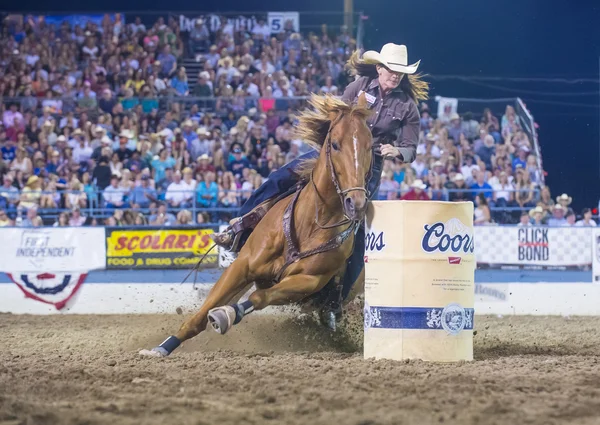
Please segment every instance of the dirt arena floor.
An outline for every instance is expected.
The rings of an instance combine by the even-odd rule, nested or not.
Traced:
[[[600,424],[600,318],[499,317],[476,317],[475,362],[456,364],[430,364],[422,362],[364,361],[355,343],[360,337],[356,321],[353,333],[345,332],[333,338],[312,322],[252,315],[225,337],[210,332],[188,343],[168,359],[139,358],[137,350],[154,346],[180,325],[183,316],[20,316],[0,314],[0,424],[111,424],[192,424],[338,424],[359,425],[396,424]]]

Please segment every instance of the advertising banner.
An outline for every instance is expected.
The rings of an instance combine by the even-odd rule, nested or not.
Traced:
[[[592,281],[595,283],[600,283],[600,228],[594,228],[591,232],[591,238],[590,242],[592,246],[593,250],[592,257],[593,270],[593,274]]]
[[[0,271],[4,272],[19,288],[27,298],[51,305],[60,310],[68,306],[75,296],[86,278],[88,271],[96,269],[104,269],[106,262],[106,254],[103,228],[74,227],[68,228],[8,228],[2,229],[0,249]]]
[[[280,32],[284,31],[286,22],[291,21],[295,32],[298,32],[300,28],[300,20],[298,12],[267,12],[267,22],[272,34],[276,34]],[[179,15],[179,25],[182,32],[189,32],[194,28],[196,19],[202,19],[209,30],[214,33],[221,27],[221,17],[224,15],[214,14],[210,14],[203,16]],[[260,18],[264,19],[264,16],[244,15],[240,15],[234,16],[227,16],[228,23],[232,25],[234,31],[246,30],[251,31],[257,23]]]
[[[213,233],[213,229],[153,229],[149,228],[137,229],[106,228],[106,269],[191,269],[198,261],[201,256],[206,254],[213,244],[209,235]],[[218,253],[216,249],[203,260],[203,266],[210,267],[217,267]]]
[[[475,237],[477,248],[476,253],[478,268],[519,269],[575,270],[592,267],[591,229],[583,227],[565,227],[507,226],[476,226],[475,231]]]

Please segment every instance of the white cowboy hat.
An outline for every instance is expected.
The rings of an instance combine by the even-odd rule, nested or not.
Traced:
[[[454,175],[453,181],[463,181],[465,180],[463,174],[461,173],[456,173],[455,177]]]
[[[411,184],[411,188],[425,189],[427,187],[423,182],[421,179],[417,179]]]
[[[529,216],[533,218],[537,212],[538,213],[542,214],[544,213],[544,209],[540,206],[536,206],[536,207],[530,210],[529,212]]]
[[[411,65],[408,65],[408,60],[407,47],[404,45],[399,45],[392,43],[388,43],[383,46],[380,52],[372,51],[368,51],[363,54],[362,58],[365,63],[378,63],[383,65],[395,72],[401,72],[407,74],[414,74],[417,70],[420,63],[420,60]]]
[[[572,197],[569,196],[565,193],[564,193],[556,198],[556,202],[558,202],[565,201],[569,206],[572,202]]]

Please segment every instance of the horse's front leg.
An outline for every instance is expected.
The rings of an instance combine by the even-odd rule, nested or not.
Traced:
[[[273,287],[266,289],[258,289],[250,295],[247,301],[237,304],[219,307],[214,309],[209,312],[209,319],[212,326],[217,332],[223,334],[235,324],[239,323],[244,316],[255,310],[260,310],[270,305],[283,305],[297,302],[310,295],[316,292],[325,285],[329,278],[328,276],[313,276],[301,274],[286,277]]]
[[[167,356],[183,342],[197,335],[206,328],[208,321],[207,315],[210,310],[217,306],[221,306],[230,302],[248,285],[247,277],[248,275],[248,258],[245,254],[243,257],[238,257],[224,272],[210,291],[205,301],[198,312],[183,323],[176,335],[171,335],[161,344],[151,350],[144,350],[140,351],[141,355],[160,357]]]

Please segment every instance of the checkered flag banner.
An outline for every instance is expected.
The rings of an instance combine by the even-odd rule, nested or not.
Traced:
[[[591,233],[592,233],[592,240],[591,242],[593,250],[592,260],[593,266],[593,283],[600,283],[600,228],[594,228]]]
[[[475,250],[478,267],[502,268],[569,269],[589,268],[592,264],[592,241],[590,228],[580,227],[547,227],[525,226],[510,227],[498,226],[480,226],[475,228]]]

